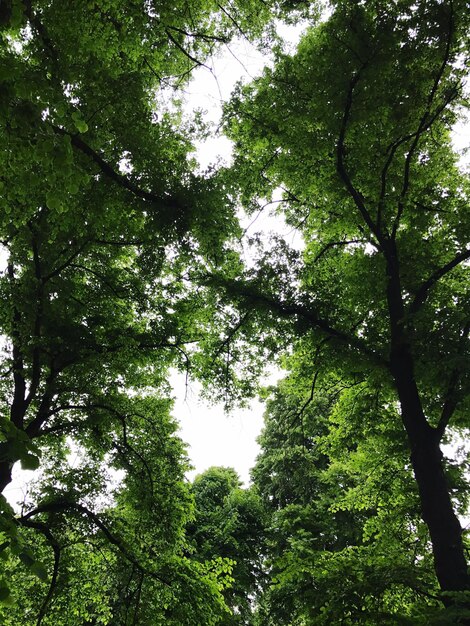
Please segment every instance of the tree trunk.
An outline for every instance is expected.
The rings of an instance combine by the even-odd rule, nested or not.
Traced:
[[[2,461],[0,464],[0,495],[5,488],[12,480],[12,463],[9,461]]]
[[[423,519],[429,530],[433,549],[434,563],[437,578],[442,591],[461,591],[470,590],[470,581],[467,571],[467,566],[462,539],[462,528],[454,511],[443,466],[443,457],[439,444],[438,432],[428,424],[423,411],[417,387],[412,375],[411,360],[402,354],[402,358],[394,364],[393,373],[401,405],[401,414],[410,445],[412,467],[418,486]],[[454,603],[443,596],[443,602],[448,606]]]
[[[422,517],[428,528],[432,544],[435,571],[442,592],[454,592],[470,590],[470,582],[462,539],[462,528],[454,511],[444,470],[442,453],[439,444],[440,440],[438,431],[429,424],[424,413],[418,388],[415,380],[413,356],[409,338],[410,328],[405,329],[405,312],[400,281],[399,261],[394,241],[388,241],[385,250],[387,274],[387,300],[390,319],[390,371],[393,377],[401,407],[401,417],[408,436],[412,465],[419,492]],[[456,604],[452,599],[444,595],[442,601],[447,607]],[[465,620],[460,623],[470,624],[470,621]]]
[[[467,571],[467,565],[462,540],[462,528],[454,512],[445,475],[443,470],[442,455],[439,445],[435,440],[429,437],[426,441],[416,442],[414,445],[410,442],[412,448],[411,459],[416,480],[418,484],[423,518],[429,529],[433,548],[435,571],[442,591],[462,591],[470,589],[470,583]]]

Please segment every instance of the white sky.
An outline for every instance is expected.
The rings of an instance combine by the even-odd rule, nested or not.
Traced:
[[[212,466],[223,466],[235,468],[246,486],[249,482],[249,470],[253,465],[259,450],[256,440],[262,428],[264,404],[254,399],[248,409],[236,409],[227,414],[221,404],[211,405],[200,398],[198,383],[190,383],[185,397],[185,375],[175,373],[172,378],[176,398],[173,414],[180,424],[180,436],[189,446],[188,452],[194,469],[187,474],[190,479]]]
[[[234,467],[245,484],[249,484],[249,470],[254,465],[259,449],[256,439],[262,430],[264,405],[256,400],[251,401],[249,408],[235,410],[226,415],[222,405],[210,405],[199,397],[197,384],[191,383],[185,400],[185,381],[182,375],[173,375],[172,382],[176,399],[174,414],[181,426],[180,436],[189,446],[189,453],[194,469],[187,475],[190,479],[207,468],[216,465]],[[245,40],[237,40],[222,49],[220,53],[207,63],[211,70],[200,68],[194,72],[193,80],[186,89],[186,109],[188,113],[197,108],[208,111],[204,118],[217,128],[220,122],[223,102],[228,100],[238,80],[247,82],[255,78],[270,61],[269,57],[264,56]],[[256,220],[251,217],[242,220],[242,226],[249,229],[249,235],[262,231],[268,240],[269,234],[283,234],[290,244],[297,247],[301,245],[295,232],[285,224],[280,216],[275,216],[273,212],[276,205],[266,208]],[[197,158],[202,170],[221,159],[228,163],[231,157],[231,143],[226,137],[215,137],[197,145]],[[282,26],[280,33],[291,46],[298,40],[303,27]],[[279,373],[273,372],[269,382],[279,377]]]

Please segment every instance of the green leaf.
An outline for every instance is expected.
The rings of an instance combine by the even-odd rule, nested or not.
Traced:
[[[39,458],[37,456],[30,454],[28,454],[24,456],[20,459],[22,469],[27,470],[35,470],[39,468],[40,462]]]
[[[63,207],[63,202],[61,197],[55,192],[48,192],[46,195],[46,203],[49,208],[55,210],[60,211]]]
[[[83,134],[84,133],[86,133],[88,129],[88,126],[86,122],[82,120],[80,120],[75,122],[75,125],[78,131]]]
[[[37,561],[30,566],[30,571],[34,574],[41,580],[44,582],[47,582],[49,577],[46,569],[43,564]]]
[[[0,584],[0,603],[6,605],[10,605],[13,603],[13,599],[11,595],[11,592],[9,588],[3,580]]]
[[[22,551],[18,556],[21,561],[26,567],[31,568],[31,567],[35,562],[35,560],[33,556],[27,551]]]
[[[72,118],[77,129],[80,133],[84,133],[88,131],[88,126],[81,116],[81,114],[77,111],[76,111],[72,113]]]

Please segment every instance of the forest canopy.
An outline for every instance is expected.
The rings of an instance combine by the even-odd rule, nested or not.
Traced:
[[[452,142],[452,130],[468,109],[469,6],[462,0],[291,2],[259,0],[157,2],[9,0],[0,4],[0,217],[1,267],[0,490],[11,483],[14,464],[36,473],[26,498],[16,509],[0,494],[0,621],[6,625],[197,625],[308,626],[318,624],[470,624],[469,538],[461,524],[468,512],[468,456],[454,444],[468,435],[470,402],[469,182]],[[244,489],[234,469],[213,466],[190,483],[185,476],[190,464],[173,409],[170,374],[174,367],[204,384],[207,393],[232,405],[259,394],[266,402],[265,423],[251,486]],[[238,36],[272,54],[260,77],[239,84],[224,108],[222,130],[235,146],[232,164],[199,169],[193,145],[208,133],[199,113],[183,116],[181,100],[194,71]],[[242,212],[253,217],[270,207],[300,236],[303,248],[293,248],[285,238],[248,237],[238,221]],[[302,23],[305,30],[296,49],[288,53],[276,31],[281,23]],[[261,388],[261,373],[275,361],[285,374],[276,386]],[[453,442],[455,458],[444,457],[441,446]]]

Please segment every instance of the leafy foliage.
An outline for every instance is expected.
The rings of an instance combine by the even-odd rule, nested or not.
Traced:
[[[197,339],[199,310],[192,306],[187,267],[210,264],[238,228],[218,175],[196,175],[192,141],[199,131],[197,122],[183,120],[177,90],[214,50],[241,30],[261,36],[270,15],[268,5],[260,11],[250,0],[238,3],[236,17],[216,3],[100,2],[35,2],[15,0],[2,3],[0,13],[0,108],[2,213],[0,217],[0,239],[6,267],[0,278],[1,301],[0,330],[5,343],[1,361],[0,489],[10,483],[13,464],[20,460],[23,469],[40,470],[39,480],[17,515],[2,496],[0,526],[5,575],[0,585],[0,601],[15,608],[2,608],[2,623],[21,624],[99,623],[142,624],[213,624],[227,611],[221,593],[227,573],[216,562],[200,564],[185,557],[185,527],[192,514],[192,499],[184,480],[187,458],[170,416],[169,366],[186,366],[185,345]],[[68,461],[77,453],[83,461],[73,468]],[[112,489],[113,474],[120,487]]]
[[[257,326],[258,358],[263,361],[265,349],[273,351],[272,338],[313,364],[309,381],[331,374],[347,381],[363,380],[369,390],[386,389],[385,402],[400,409],[392,415],[381,409],[376,416],[383,429],[391,421],[404,427],[422,515],[432,542],[435,571],[447,610],[454,611],[455,592],[461,592],[464,605],[470,584],[461,529],[453,504],[452,473],[444,467],[440,445],[453,429],[468,429],[469,368],[468,271],[468,180],[458,168],[449,133],[466,101],[464,78],[468,54],[468,13],[464,2],[333,3],[329,19],[307,31],[293,55],[279,53],[275,65],[248,86],[241,86],[226,108],[226,130],[237,146],[235,164],[228,176],[239,199],[249,211],[259,211],[261,206],[276,200],[288,224],[302,234],[305,249],[298,255],[286,249],[285,242],[260,255],[256,266],[238,278],[216,275],[214,283],[242,312],[252,309],[251,327],[238,333],[238,342],[248,340]],[[356,464],[374,456],[364,443],[352,457]],[[393,451],[399,468],[403,466],[403,456]],[[386,430],[379,431],[378,440],[386,440]],[[355,422],[351,438],[361,431]],[[342,467],[339,458],[331,467]],[[341,568],[350,569],[349,559]]]
[[[364,380],[348,381],[330,376],[316,383],[315,396],[305,402],[305,381],[295,371],[272,391],[267,402],[266,425],[260,440],[262,451],[252,474],[270,513],[268,556],[271,586],[261,601],[259,624],[317,624],[340,623],[387,624],[428,623],[429,615],[436,612],[438,592],[433,578],[432,561],[425,527],[420,517],[418,496],[407,457],[406,439],[397,422],[396,410],[389,401],[389,393],[385,388],[370,390]]]
[[[469,503],[464,470],[443,460],[440,444],[468,427],[469,392],[468,186],[451,145],[450,132],[466,102],[469,18],[465,1],[331,2],[329,16],[306,31],[295,54],[285,54],[275,33],[275,17],[316,20],[318,3],[241,0],[235,2],[73,2],[9,0],[0,4],[0,189],[2,196],[0,239],[6,266],[0,277],[2,350],[0,388],[0,490],[10,482],[14,463],[38,474],[19,512],[0,496],[0,617],[4,624],[201,624],[391,624],[470,623],[466,540],[457,517]],[[271,394],[254,487],[243,491],[234,470],[213,467],[188,486],[184,478],[188,463],[171,414],[169,368],[184,368],[239,400],[252,394],[265,363],[277,358],[290,373]],[[192,141],[205,130],[182,116],[178,89],[212,52],[239,33],[273,45],[277,59],[257,81],[238,88],[226,109],[225,128],[237,147],[233,168],[196,174]],[[243,238],[233,210],[239,202],[250,212],[273,202],[305,243],[300,253],[279,237],[246,269],[235,238]]]
[[[231,566],[231,583],[224,592],[224,598],[232,613],[221,622],[228,625],[245,624],[253,624],[253,600],[262,588],[265,576],[263,570],[265,512],[257,493],[253,488],[241,489],[239,477],[233,469],[229,468],[212,467],[194,479],[192,489],[195,499],[195,517],[188,527],[188,539],[197,560],[209,560],[217,557],[227,559]]]

